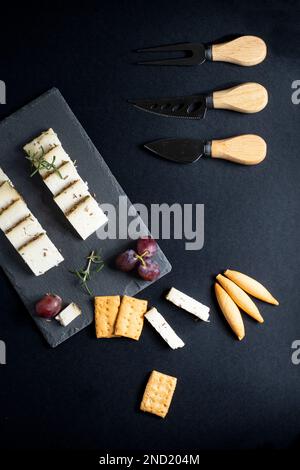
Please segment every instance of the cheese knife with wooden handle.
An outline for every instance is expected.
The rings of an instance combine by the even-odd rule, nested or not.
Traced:
[[[215,159],[222,159],[245,165],[255,165],[263,161],[266,156],[267,149],[267,145],[263,138],[259,136],[251,134],[247,134],[220,140],[204,141],[196,139],[164,139],[145,144],[144,147],[151,151],[157,155],[166,159],[179,163],[193,163],[203,156],[209,157]]]
[[[137,108],[147,112],[167,117],[173,117],[191,119],[204,119],[207,109],[221,109],[244,113],[256,113],[264,109],[268,102],[268,94],[266,88],[259,83],[251,82],[241,84],[228,89],[220,90],[207,94],[197,94],[178,97],[168,97],[140,100],[129,100],[129,103]]]

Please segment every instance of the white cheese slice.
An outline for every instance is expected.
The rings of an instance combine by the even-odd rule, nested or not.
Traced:
[[[2,210],[7,207],[13,202],[21,198],[19,194],[9,181],[5,181],[1,184],[0,189],[0,210]]]
[[[27,243],[32,239],[45,232],[40,224],[36,218],[31,214],[4,233],[15,248],[18,249],[23,246]]]
[[[64,259],[61,254],[54,245],[51,241],[46,234],[42,234],[35,239],[33,239],[27,244],[20,248],[19,248],[18,252],[35,275],[38,276],[44,274],[45,272],[61,263]]]
[[[61,145],[55,147],[45,154],[43,156],[43,160],[55,166],[55,168],[58,168],[63,164],[67,162],[71,162],[71,160],[69,156],[62,147]],[[52,170],[42,169],[39,172],[42,177],[44,178],[52,173],[56,170]]]
[[[45,183],[54,196],[54,200],[63,212],[75,229],[84,240],[99,228],[106,223],[108,219],[98,205],[97,201],[93,198],[89,192],[88,185],[82,180],[69,156],[64,150],[56,134],[53,129],[49,129],[24,147],[25,152],[30,156],[42,157],[49,163],[55,164],[55,170],[43,169],[39,171]]]
[[[71,184],[57,195],[54,200],[58,205],[63,212],[66,213],[76,205],[80,200],[89,195],[88,188],[86,184],[80,179]]]
[[[80,315],[81,315],[81,310],[75,303],[71,303],[62,311],[55,317],[56,320],[60,322],[61,325],[65,327],[69,325],[72,321]]]
[[[172,349],[182,348],[185,344],[178,336],[168,323],[166,321],[162,315],[160,314],[156,308],[151,308],[145,315],[145,317],[150,323],[154,328],[167,343]]]
[[[44,154],[50,151],[53,147],[61,145],[60,141],[55,133],[51,127],[50,129],[44,132],[36,138],[24,146],[23,148],[28,155],[32,157],[39,157]]]
[[[107,217],[99,206],[96,200],[89,195],[81,201],[66,214],[68,219],[78,233],[84,241],[86,239],[108,221]]]
[[[175,305],[179,307],[196,316],[204,321],[209,321],[209,313],[210,309],[198,301],[187,295],[172,287],[165,298]]]
[[[31,214],[24,200],[20,198],[14,202],[5,209],[0,213],[0,229],[5,232],[6,231],[29,215]]]
[[[53,172],[44,178],[44,182],[52,193],[55,196],[61,192],[65,188],[75,181],[81,179],[77,171],[73,162],[69,161],[64,163],[58,167],[58,171]]]

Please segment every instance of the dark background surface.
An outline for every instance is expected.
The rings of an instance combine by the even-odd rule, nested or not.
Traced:
[[[163,313],[186,343],[186,347],[178,351],[171,351],[147,325],[138,344],[125,340],[96,342],[92,326],[56,349],[49,349],[4,275],[0,277],[0,338],[7,342],[7,365],[0,367],[0,448],[90,448],[102,450],[153,451],[248,448],[283,448],[296,446],[300,438],[300,368],[291,363],[291,342],[300,338],[299,301],[299,185],[300,107],[291,103],[291,82],[300,78],[300,31],[299,24],[300,2],[252,2],[247,7],[236,1],[155,1],[84,2],[83,6],[51,4],[32,10],[27,3],[22,6],[1,7],[1,29],[0,78],[7,84],[7,105],[0,105],[0,119],[53,86],[59,88],[132,201],[144,203],[205,203],[205,246],[200,252],[184,251],[184,241],[162,240],[160,244],[173,266],[173,272],[145,291],[144,296]],[[145,68],[132,65],[135,55],[130,51],[140,47],[182,41],[214,41],[230,34],[255,34],[263,37],[268,45],[268,59],[257,67],[245,68],[219,63],[190,68]],[[269,89],[269,106],[261,113],[249,116],[226,112],[211,112],[203,122],[165,119],[135,110],[126,103],[126,99],[201,92],[245,82],[258,81]],[[260,166],[249,168],[220,161],[203,160],[192,166],[179,166],[152,157],[140,148],[141,143],[164,137],[189,137],[218,138],[248,132],[260,134],[268,143],[268,157]],[[258,325],[244,315],[246,338],[240,343],[234,339],[217,308],[211,289],[213,276],[228,267],[250,274],[268,286],[281,303],[277,308],[258,302],[266,323]],[[178,385],[168,418],[164,420],[139,412],[138,408],[147,376],[153,368],[178,377]],[[211,324],[195,323],[193,318],[163,301],[162,293],[173,285],[211,306]]]

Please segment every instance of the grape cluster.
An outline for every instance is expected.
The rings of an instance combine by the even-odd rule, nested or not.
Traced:
[[[131,271],[136,267],[138,273],[141,278],[147,281],[154,281],[159,277],[160,273],[160,268],[158,263],[151,258],[156,254],[157,250],[157,244],[155,240],[149,236],[145,236],[140,238],[137,242],[136,250],[129,249],[119,255],[116,259],[116,267],[123,272],[127,272]]]

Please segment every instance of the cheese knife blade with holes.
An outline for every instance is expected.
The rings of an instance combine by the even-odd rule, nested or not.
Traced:
[[[166,159],[179,163],[191,163],[195,162],[204,155],[208,157],[227,160],[244,165],[254,165],[263,161],[266,155],[267,147],[266,142],[260,136],[249,134],[247,135],[242,135],[226,139],[220,140],[205,141],[193,139],[164,139],[145,144],[145,148],[151,151],[157,155]]]
[[[255,113],[260,111],[267,105],[268,99],[268,94],[266,89],[261,85],[257,83],[252,83],[248,82],[228,89],[213,92],[210,94],[200,94],[177,97],[170,97],[154,99],[138,100],[129,100],[129,102],[137,108],[155,114],[167,117],[172,117],[192,119],[204,119],[207,109],[224,109],[244,113]]]

